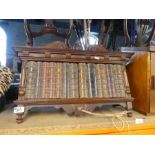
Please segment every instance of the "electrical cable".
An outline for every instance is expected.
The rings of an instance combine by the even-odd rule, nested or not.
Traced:
[[[124,130],[125,126],[126,123],[128,129],[128,133],[130,136],[131,132],[129,122],[124,118],[123,117],[123,116],[128,114],[128,111],[124,111],[120,113],[114,114],[103,114],[95,113],[85,110],[84,110],[80,108],[78,110],[82,112],[86,113],[90,115],[102,117],[112,117],[112,123],[113,125],[119,132]],[[120,126],[122,127],[118,127],[117,122],[116,124],[116,120],[120,121],[122,125]]]

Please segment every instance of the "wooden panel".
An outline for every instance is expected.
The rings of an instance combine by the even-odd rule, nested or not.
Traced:
[[[155,53],[153,52],[151,52],[151,83],[150,87],[151,85],[150,96],[150,111],[151,113],[155,113]]]
[[[133,108],[136,110],[146,114],[147,113],[149,112],[149,82],[150,66],[149,64],[150,60],[150,56],[149,52],[136,52],[131,63],[127,66],[127,70],[128,78],[130,86],[132,98],[133,96],[135,99],[133,103]]]

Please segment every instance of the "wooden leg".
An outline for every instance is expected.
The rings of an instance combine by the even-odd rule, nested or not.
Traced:
[[[126,109],[128,110],[132,110],[132,102],[126,102]]]
[[[24,113],[19,113],[17,114],[16,115],[16,122],[19,124],[23,122],[23,117]]]
[[[127,102],[126,104],[126,108],[129,112],[127,114],[128,117],[132,117],[132,112],[129,110],[132,110],[132,102]]]

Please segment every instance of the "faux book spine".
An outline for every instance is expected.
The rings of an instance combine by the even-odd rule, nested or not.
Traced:
[[[27,82],[26,87],[26,95],[25,93],[26,98],[29,98],[27,99],[31,98],[35,98],[35,93],[36,83],[37,69],[37,63],[33,61],[31,61],[27,63],[26,70],[26,78]]]
[[[97,97],[97,88],[96,81],[95,68],[95,64],[91,63],[88,63],[88,78],[89,92],[89,97]]]
[[[80,63],[78,64],[79,74],[79,92],[80,98],[88,98],[89,95],[88,90],[89,86],[88,88],[88,71],[87,64],[85,63]]]
[[[66,97],[71,98],[79,98],[79,94],[78,81],[78,67],[76,63],[70,63],[69,65],[68,63],[67,73],[68,85],[67,89],[68,87],[68,96]]]
[[[110,64],[78,63],[66,63],[46,62],[42,62],[28,61],[26,68],[26,92],[25,97],[26,99],[33,98],[92,98],[97,97],[101,98],[121,97],[127,97],[126,90],[126,86],[128,85],[126,77],[125,70],[122,65],[116,64]]]

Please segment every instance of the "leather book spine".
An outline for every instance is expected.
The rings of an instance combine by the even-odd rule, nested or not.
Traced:
[[[35,98],[35,93],[36,83],[37,69],[37,63],[33,61],[31,61],[27,63],[26,79],[26,84],[27,82],[26,87],[26,96],[24,97],[29,98],[33,98],[31,99]]]
[[[112,97],[117,97],[116,94],[115,84],[115,80],[114,75],[115,77],[114,70],[114,65],[113,64],[109,64],[109,68],[110,80],[110,86],[112,94]]]
[[[113,65],[113,71],[114,83],[116,95],[115,97],[121,97],[120,92],[119,79],[117,69],[117,65],[115,65],[117,64]]]
[[[40,85],[40,76],[41,66],[41,62],[37,62],[37,68],[36,73],[37,71],[36,82],[35,94],[35,98],[39,98],[40,94],[39,95]]]
[[[78,85],[78,68],[77,63],[70,63],[69,68],[69,75],[68,73],[69,77],[68,75],[69,81],[68,80],[69,83],[69,98],[79,98]]]
[[[41,98],[46,98],[46,91],[45,93],[46,89],[46,84],[47,76],[46,78],[47,74],[47,63],[45,62],[43,62],[43,70],[42,74],[43,72],[42,79],[42,83],[41,94]]]
[[[61,98],[62,96],[62,63],[56,63],[56,70],[55,74],[56,78],[55,76],[56,82],[56,98]]]
[[[63,65],[62,71],[63,69],[62,73],[63,72],[62,82],[63,80],[62,85],[62,98],[67,98],[67,72],[66,63],[61,64]]]
[[[112,97],[112,91],[111,86],[111,82],[110,77],[111,79],[110,74],[110,69],[109,64],[106,64],[105,67],[105,71],[106,75],[105,73],[106,77],[106,82],[108,95],[107,97]]]
[[[51,73],[49,72],[51,72],[50,67],[50,63],[48,62],[46,62],[46,76],[45,89],[45,98],[50,98],[50,86],[51,76],[50,78]]]
[[[50,89],[50,98],[55,98],[56,96],[56,82],[55,71],[56,63],[52,62],[50,62],[50,83],[49,81]]]
[[[88,98],[88,94],[89,96],[88,91],[88,87],[89,89],[88,84],[88,71],[87,64],[85,63],[80,63],[78,64],[79,72],[79,94],[80,98]]]
[[[108,88],[108,84],[106,70],[106,65],[104,64],[99,64],[101,77],[102,89],[103,93],[103,97],[109,97]]]
[[[88,75],[89,89],[89,95],[90,99],[92,97],[97,97],[97,88],[96,83],[95,68],[95,64],[91,63],[88,63]]]
[[[96,76],[97,90],[97,94],[98,92],[97,96],[101,98],[102,96],[103,98],[103,89],[102,85],[103,87],[102,74],[100,66],[102,64],[96,64]]]
[[[42,86],[43,80],[42,82],[43,78],[43,62],[40,62],[40,67],[39,74],[39,78],[38,91],[38,98],[42,98]]]
[[[69,80],[70,74],[70,63],[66,63],[66,94],[67,98],[70,98],[70,91],[69,93],[70,87],[70,80],[69,82],[70,78]]]
[[[122,65],[117,65],[117,71],[118,75],[117,73],[118,77],[119,91],[120,97],[125,97],[126,96],[125,91],[125,83],[122,69]]]

